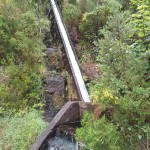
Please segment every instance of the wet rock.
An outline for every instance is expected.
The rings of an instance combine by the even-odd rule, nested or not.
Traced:
[[[65,90],[66,82],[65,78],[61,76],[55,76],[57,77],[48,78],[44,80],[45,87],[44,88],[47,93],[51,94],[58,93],[62,95],[62,97],[65,93]]]
[[[44,116],[46,121],[51,121],[53,117],[54,117],[65,102],[66,92],[66,79],[58,74],[63,70],[63,65],[62,60],[63,62],[61,51],[60,52],[59,48],[47,48],[45,52],[45,62],[47,70],[43,84],[44,93],[43,95],[45,102],[44,110],[45,110]]]
[[[45,118],[47,121],[51,121],[51,120],[56,114],[59,110],[65,103],[66,91],[66,81],[64,77],[60,76],[55,76],[57,77],[46,78],[44,81],[44,91],[45,107]]]
[[[74,134],[75,136],[76,129],[68,125],[60,125],[57,129],[57,131],[56,131],[58,135],[62,136],[62,137],[66,138],[71,141],[73,141],[71,142],[75,141]]]

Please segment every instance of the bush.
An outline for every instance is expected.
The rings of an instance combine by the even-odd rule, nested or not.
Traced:
[[[81,16],[81,12],[77,5],[69,4],[68,5],[67,4],[63,10],[63,17],[65,21],[70,28],[75,26],[79,24],[80,16]]]
[[[131,7],[135,9],[136,11],[131,15],[131,19],[130,20],[134,27],[133,30],[134,28],[135,33],[137,33],[137,35],[141,38],[147,38],[145,37],[149,36],[150,26],[150,21],[149,17],[150,9],[150,2],[149,0],[145,0],[141,1],[141,0],[136,1],[138,0],[134,1],[136,0],[131,0]]]
[[[91,92],[91,96],[93,100],[93,102],[99,104],[100,108],[102,112],[98,117],[105,116],[105,122],[102,117],[94,121],[94,120],[89,119],[77,133],[77,138],[82,141],[91,148],[96,149],[94,146],[98,143],[98,149],[113,149],[112,147],[101,148],[101,142],[99,139],[106,141],[105,146],[110,146],[113,144],[110,142],[105,140],[105,132],[110,136],[110,139],[116,133],[117,137],[122,139],[117,141],[115,149],[131,150],[140,149],[149,149],[150,137],[150,129],[149,125],[150,121],[150,100],[149,102],[150,95],[150,91],[149,72],[150,68],[149,57],[149,45],[145,47],[145,42],[139,34],[137,38],[135,31],[143,32],[143,29],[137,25],[133,24],[134,21],[129,22],[129,18],[134,16],[128,11],[121,11],[120,6],[114,3],[116,7],[107,18],[107,21],[103,28],[99,30],[100,38],[94,41],[97,51],[96,61],[100,63],[103,74],[103,77],[100,78],[92,83],[89,84]],[[94,123],[99,122],[99,126],[101,126],[101,122],[103,120],[105,125],[103,132],[101,133],[100,129],[95,128]],[[146,25],[144,30],[147,35],[147,31],[148,27]],[[105,127],[108,130],[109,134],[105,131]],[[111,128],[113,132],[109,132]],[[138,23],[142,21],[137,20]],[[88,131],[88,135],[87,136],[86,131]],[[137,11],[139,14],[139,8]],[[100,131],[101,135],[98,134]],[[84,117],[83,121],[86,119]]]
[[[111,123],[107,122],[107,121],[104,116],[102,118],[98,120],[94,120],[94,117],[90,114],[86,113],[83,120],[82,121],[83,128],[80,128],[76,130],[77,138],[77,140],[81,142],[82,143],[86,144],[90,149],[97,150],[119,150],[121,149],[119,145],[121,142],[121,138],[118,131],[117,130],[117,126],[116,126]]]
[[[91,0],[93,1],[89,0],[79,0],[78,2],[78,6],[80,9],[82,13],[89,12],[94,10],[98,4],[97,0]]]
[[[32,110],[29,112],[21,112],[16,114],[16,116],[2,118],[1,116],[0,119],[0,123],[1,121],[0,128],[1,128],[0,135],[1,140],[0,141],[0,147],[5,150],[7,149],[7,150],[11,149],[12,150],[25,150],[29,149],[36,139],[46,127],[47,124],[43,121],[40,113],[36,110]],[[23,113],[24,115],[21,114]]]
[[[102,28],[105,23],[106,23],[107,17],[107,16],[110,12],[109,8],[105,5],[101,6],[100,6],[94,9],[93,11],[89,12],[85,12],[83,15],[81,23],[79,27],[80,28],[80,32],[81,32],[83,36],[82,37],[85,41],[89,42],[90,40],[90,43],[95,39],[98,37],[98,33],[97,31],[101,28]],[[102,17],[99,17],[100,16]]]
[[[20,109],[24,109],[27,107],[32,107],[35,103],[38,104],[41,97],[42,89],[42,85],[40,71],[41,67],[43,64],[42,56],[43,56],[42,52],[45,47],[42,41],[43,39],[43,34],[39,32],[39,26],[47,27],[47,21],[43,19],[37,19],[35,12],[37,5],[32,1],[24,1],[24,5],[18,1],[1,1],[0,4],[0,29],[1,27],[0,36],[1,36],[0,45],[1,52],[0,53],[0,65],[3,69],[0,70],[0,77],[3,77],[5,79],[0,81],[0,104],[3,108],[8,109],[15,109],[17,112]]]
[[[5,73],[2,73],[7,77],[4,82],[0,85],[0,93],[1,93],[0,97],[1,103],[1,107],[5,108],[14,109],[16,110],[16,112],[20,109],[25,109],[26,107],[30,107],[40,102],[41,101],[42,87],[42,83],[39,75],[36,70],[36,68],[29,68],[31,67],[27,64],[22,65],[18,66],[12,64],[5,68]]]
[[[99,5],[95,7],[92,11],[88,12],[85,12],[83,15],[82,20],[79,27],[82,34],[83,40],[84,40],[88,43],[89,42],[92,44],[95,39],[102,37],[101,33],[100,35],[98,31],[98,30],[102,29],[106,23],[108,19],[108,15],[109,17],[114,11],[115,13],[116,9],[117,6],[119,10],[121,7],[121,5],[117,2],[115,0],[111,0],[109,1],[105,1]]]

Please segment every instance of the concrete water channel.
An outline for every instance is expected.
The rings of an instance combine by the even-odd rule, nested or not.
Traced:
[[[89,96],[88,92],[83,79],[81,73],[80,69],[74,54],[70,41],[64,26],[62,19],[61,14],[55,0],[50,0],[51,6],[53,10],[54,14],[57,24],[63,43],[68,60],[76,86],[78,94],[79,94],[79,101],[71,101],[66,103],[60,110],[49,124],[47,128],[43,132],[31,147],[30,150],[79,150],[79,145],[77,141],[76,143],[74,136],[76,128],[81,126],[80,124],[80,120],[81,120],[83,116],[85,111],[89,111],[93,112],[96,106],[92,105]]]
[[[53,147],[54,143],[59,139],[59,141],[65,140],[66,143],[66,138],[69,143],[74,145],[75,147],[75,141],[73,135],[75,132],[76,127],[80,127],[80,121],[86,111],[92,112],[94,111],[96,106],[95,106],[88,102],[78,101],[69,101],[71,102],[67,102],[60,110],[49,124],[48,126],[43,132],[32,146],[30,149],[31,150],[47,150],[49,147],[49,150],[51,145],[53,149]],[[55,146],[59,145],[59,143],[55,143],[58,145]],[[66,150],[68,149],[63,149]]]

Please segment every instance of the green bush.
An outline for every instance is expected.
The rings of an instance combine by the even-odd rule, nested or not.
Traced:
[[[80,9],[82,13],[89,12],[94,10],[98,4],[97,0],[91,0],[93,1],[89,0],[79,0],[78,2],[78,6]]]
[[[0,77],[5,79],[0,81],[0,104],[3,108],[8,109],[14,109],[17,111],[20,109],[24,109],[27,107],[31,107],[35,104],[39,103],[41,97],[42,89],[42,85],[40,71],[41,67],[43,64],[43,52],[42,52],[45,47],[42,41],[44,36],[43,37],[43,33],[40,33],[40,26],[46,28],[48,24],[47,20],[43,19],[38,19],[35,14],[37,6],[32,0],[30,1],[24,1],[24,5],[18,1],[0,1],[0,27],[1,29],[0,34],[1,38],[0,43],[0,65],[3,69],[0,70]]]
[[[115,9],[110,9],[113,11],[107,17],[107,21],[102,29],[97,32],[102,36],[94,41],[96,47],[97,53],[95,61],[100,63],[103,74],[101,77],[92,83],[89,84],[91,95],[93,102],[99,104],[102,113],[105,117],[105,122],[103,117],[96,120],[88,119],[87,123],[84,123],[82,128],[78,130],[77,134],[77,138],[82,142],[88,146],[93,149],[118,149],[129,150],[144,149],[148,150],[150,142],[150,129],[149,125],[150,121],[149,116],[150,118],[150,82],[149,77],[150,65],[149,61],[150,59],[149,54],[150,50],[148,46],[143,39],[148,33],[147,31],[148,27],[146,24],[143,31],[143,23],[141,27],[138,27],[142,20],[136,19],[137,24],[133,24],[135,18],[130,21],[128,19],[134,16],[128,11],[122,11],[120,5],[115,5],[118,4],[113,2]],[[112,143],[106,140],[105,132],[110,137],[115,137],[114,132],[121,140],[117,140],[116,147],[111,147]],[[147,7],[143,7],[143,3],[146,1],[139,1],[142,3],[140,8],[135,12],[136,16],[141,12],[144,18],[147,16]],[[95,128],[94,123],[99,122],[99,128],[102,120],[105,125],[102,130]],[[109,147],[102,148],[102,143],[100,140],[101,139],[105,142],[105,146],[111,146]],[[141,37],[141,35],[135,36],[136,35],[145,31],[145,35]],[[146,8],[146,13],[145,15],[142,8]],[[108,132],[111,128],[113,132]],[[83,121],[88,117],[86,115]],[[100,131],[101,135],[98,134]],[[93,146],[97,145],[97,147]]]
[[[77,4],[77,0],[68,0],[69,4],[77,5],[75,4]]]
[[[108,12],[109,14],[109,8],[106,6],[100,6],[96,8],[91,12],[85,12],[83,15],[81,23],[79,27],[80,29],[81,34],[82,32],[82,39],[84,39],[84,41],[88,41],[92,42],[93,40],[94,39],[98,37],[98,32],[97,32],[100,28],[104,27],[102,26],[106,23]],[[102,17],[99,17],[100,16]]]
[[[29,68],[31,67],[27,64],[23,64],[25,65],[17,66],[12,64],[7,67],[6,67],[4,75],[8,77],[4,80],[6,81],[0,85],[0,93],[1,93],[0,97],[1,107],[5,108],[14,109],[16,110],[16,112],[20,109],[25,109],[26,107],[30,107],[40,102],[41,101],[42,87],[42,83],[39,75],[36,70],[36,68]]]
[[[119,150],[121,149],[119,145],[121,142],[121,138],[119,133],[117,130],[117,126],[113,125],[113,123],[109,123],[105,118],[105,117],[100,118],[102,119],[96,120],[94,122],[94,117],[90,114],[86,113],[83,120],[82,121],[82,125],[83,127],[76,130],[77,140],[84,144],[91,149],[96,150]]]
[[[77,5],[69,4],[67,4],[63,10],[63,17],[66,23],[70,28],[79,24],[79,20],[81,15],[81,12]]]
[[[131,7],[135,9],[136,10],[131,16],[131,20],[130,18],[132,25],[133,23],[135,33],[137,33],[137,34],[140,38],[145,37],[149,35],[150,27],[150,21],[149,17],[150,9],[150,1],[148,0],[142,0],[142,1],[140,0],[136,1],[138,0],[134,1],[136,0],[131,0]]]
[[[101,5],[95,6],[95,8],[89,12],[85,12],[83,15],[82,20],[79,27],[80,29],[81,34],[82,32],[82,37],[84,41],[89,42],[90,42],[92,45],[93,41],[102,36],[103,35],[99,34],[98,30],[102,29],[106,23],[109,15],[116,11],[116,7],[121,8],[121,5],[117,2],[115,0],[112,0],[108,1],[104,1]]]
[[[0,128],[1,128],[0,135],[0,146],[2,149],[3,150],[25,150],[29,149],[36,139],[46,127],[47,125],[42,119],[41,114],[36,110],[32,110],[29,112],[24,113],[24,115],[21,115],[21,112],[16,114],[16,116],[2,118],[1,116],[0,119],[0,123],[1,121]]]
[[[30,65],[35,65],[41,58],[40,54],[41,54],[42,49],[45,48],[42,42],[42,35],[40,35],[39,30],[38,21],[33,11],[29,10],[27,10],[24,12],[17,7],[14,2],[11,2],[7,3],[2,3],[1,14],[0,18],[1,20],[0,24],[1,30],[0,34],[1,36],[1,42],[0,40],[1,48],[1,54],[2,58],[0,62],[1,62],[2,65],[8,65],[12,61],[17,65],[26,62],[30,63]]]

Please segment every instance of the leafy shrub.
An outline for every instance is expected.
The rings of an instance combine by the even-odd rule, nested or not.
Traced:
[[[121,149],[119,145],[121,141],[121,138],[118,131],[117,130],[117,126],[116,126],[111,123],[107,122],[107,121],[104,116],[100,119],[93,122],[94,119],[93,116],[87,113],[86,113],[83,120],[82,121],[83,128],[80,128],[76,130],[77,138],[77,140],[83,143],[86,143],[87,147],[94,150],[119,150]]]
[[[68,0],[69,4],[75,4],[73,5],[77,4],[77,0]]]
[[[96,7],[97,5],[97,0],[91,0],[93,1],[89,0],[79,0],[78,2],[78,6],[80,9],[82,13],[93,11]]]
[[[107,19],[107,15],[108,15],[110,10],[109,9],[106,5],[102,5],[104,6],[100,6],[96,8],[92,11],[90,12],[86,12],[83,14],[82,21],[80,25],[80,32],[82,33],[84,40],[90,41],[90,42],[97,37],[98,37],[98,32],[97,32],[99,28],[102,28],[104,24],[105,24]],[[99,17],[100,16],[102,17]]]
[[[71,27],[75,26],[79,24],[79,20],[81,15],[81,12],[77,5],[69,4],[68,5],[67,4],[63,10],[63,17],[68,26]]]
[[[2,76],[6,79],[0,83],[0,93],[1,91],[0,100],[0,105],[6,109],[14,109],[17,111],[20,109],[24,109],[27,107],[33,107],[34,103],[38,103],[40,99],[42,88],[41,89],[42,84],[40,74],[40,69],[43,64],[42,55],[43,57],[42,51],[45,47],[42,41],[43,37],[43,34],[39,32],[39,25],[43,25],[43,28],[48,26],[46,19],[38,20],[36,16],[35,11],[37,5],[32,1],[24,1],[24,5],[18,1],[1,1],[0,4],[1,9],[0,14],[0,27],[1,29],[0,34],[1,38],[0,43],[0,55],[1,61],[0,59],[0,64],[3,69],[0,72],[1,78]]]
[[[2,38],[1,39],[1,53],[3,57],[2,58],[1,63],[3,63],[7,65],[12,61],[17,65],[26,62],[30,63],[30,65],[33,65],[38,62],[41,58],[40,54],[42,49],[45,48],[42,42],[43,41],[38,38],[42,39],[42,35],[39,34],[39,29],[37,20],[35,15],[32,11],[28,10],[24,11],[26,12],[21,12],[21,10],[20,9],[16,7],[14,3],[13,3],[2,5],[1,20],[0,26],[2,30],[1,30],[0,34]],[[10,8],[9,12],[11,12],[11,15],[9,15],[7,10],[10,6]]]
[[[111,0],[109,1],[105,1],[96,7],[91,11],[89,12],[85,12],[83,15],[82,20],[80,26],[80,30],[83,36],[83,39],[88,42],[93,43],[93,41],[102,36],[100,35],[102,34],[99,34],[98,30],[103,28],[103,27],[106,23],[108,19],[108,16],[117,10],[116,9],[117,6],[119,10],[121,7],[121,5],[117,2],[115,0]]]
[[[133,24],[135,33],[137,33],[139,37],[145,37],[149,35],[150,27],[150,21],[149,17],[150,9],[150,1],[148,0],[144,0],[140,1],[142,0],[134,1],[136,0],[131,0],[131,7],[135,9],[136,10],[131,16],[132,18],[130,19],[132,24]]]
[[[24,113],[24,115],[20,115],[19,113],[15,116],[2,118],[1,116],[0,120],[1,124],[0,123],[0,128],[2,129],[0,132],[1,133],[0,136],[1,140],[0,143],[0,147],[5,150],[7,149],[7,150],[11,149],[12,150],[25,150],[29,149],[32,144],[45,128],[47,124],[42,120],[41,115],[37,110],[32,110],[32,111]]]
[[[114,149],[120,149],[126,150],[131,149],[131,150],[138,149],[149,149],[150,133],[150,129],[149,125],[150,121],[149,116],[150,118],[150,100],[149,102],[150,94],[149,69],[150,68],[149,59],[149,46],[145,46],[145,42],[140,35],[137,38],[135,31],[140,33],[140,29],[143,32],[142,28],[138,26],[133,25],[133,20],[129,23],[129,18],[133,15],[128,11],[121,11],[120,6],[114,3],[115,8],[107,18],[107,21],[103,28],[99,30],[100,38],[94,41],[97,51],[96,61],[100,63],[103,74],[103,77],[100,78],[92,83],[89,84],[91,92],[91,96],[94,102],[100,105],[100,109],[105,117],[104,128],[113,128],[109,126],[111,125],[116,127],[112,129],[115,132],[121,140],[119,140]],[[101,141],[98,139],[102,138],[105,142],[105,132],[101,129],[104,133],[98,134],[101,131],[94,127],[93,122],[97,122],[104,119],[100,118],[101,119],[95,120],[89,119],[77,133],[77,138],[83,142],[91,148],[96,149],[95,145],[96,145],[98,141],[98,145],[97,149],[113,149],[112,147],[101,148]],[[107,140],[105,145],[111,146],[112,143]],[[110,138],[114,136],[110,131]],[[147,26],[145,26],[145,32],[147,33]],[[85,116],[84,120],[89,117]],[[142,6],[144,1],[139,1],[142,2]],[[86,133],[87,130],[89,134]],[[142,17],[146,17],[145,15]]]
[[[17,111],[20,109],[24,109],[40,102],[42,91],[42,85],[40,77],[36,71],[36,68],[29,68],[31,67],[27,64],[25,64],[23,65],[18,66],[14,65],[9,65],[5,70],[5,76],[7,76],[7,78],[4,83],[3,82],[0,86],[0,94],[1,92],[0,98],[1,102],[1,106],[6,109],[7,108],[14,109]]]

